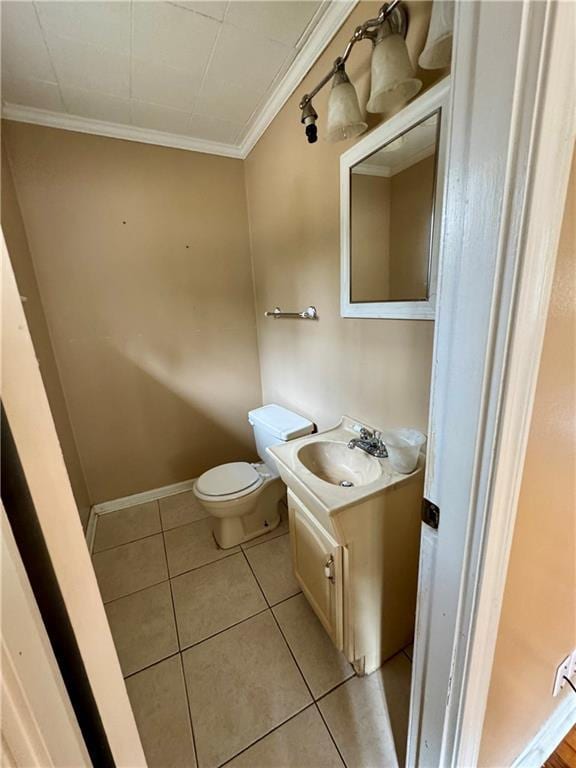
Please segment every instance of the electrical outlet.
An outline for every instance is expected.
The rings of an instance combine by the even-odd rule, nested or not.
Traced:
[[[576,648],[572,653],[565,658],[557,667],[555,675],[552,695],[557,696],[566,684],[565,677],[571,679],[576,673]]]

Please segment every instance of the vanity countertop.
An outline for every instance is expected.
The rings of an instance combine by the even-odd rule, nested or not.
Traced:
[[[304,465],[298,456],[299,451],[305,446],[314,443],[337,443],[346,446],[351,439],[358,437],[358,431],[353,428],[367,426],[361,422],[345,415],[339,424],[333,428],[268,448],[268,452],[275,460],[283,480],[294,492],[302,491],[318,505],[323,513],[331,517],[350,507],[366,501],[378,495],[407,482],[424,470],[424,459],[421,455],[417,469],[410,474],[402,474],[393,469],[388,458],[381,459],[369,456],[370,461],[378,463],[380,470],[379,476],[370,482],[350,487],[344,487],[322,479]],[[361,452],[361,448],[346,449]]]

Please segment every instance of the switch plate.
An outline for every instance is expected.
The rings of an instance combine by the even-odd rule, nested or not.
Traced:
[[[576,674],[576,648],[572,653],[565,658],[557,667],[555,675],[552,695],[557,696],[566,684],[564,677],[571,678]]]

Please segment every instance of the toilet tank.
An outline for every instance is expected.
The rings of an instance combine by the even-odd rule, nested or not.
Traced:
[[[314,428],[313,422],[292,411],[275,404],[271,404],[249,411],[248,419],[254,430],[255,441],[258,454],[272,472],[277,475],[275,463],[267,453],[266,448],[303,436],[312,432]]]

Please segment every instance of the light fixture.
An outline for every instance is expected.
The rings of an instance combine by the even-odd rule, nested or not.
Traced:
[[[305,94],[299,104],[302,113],[301,122],[305,124],[308,142],[313,143],[317,140],[316,123],[318,116],[312,105],[312,99],[333,78],[333,83],[328,105],[328,116],[326,136],[327,141],[344,140],[358,135],[366,130],[367,125],[362,114],[355,89],[346,74],[344,67],[354,45],[361,40],[367,39],[373,42],[371,95],[367,107],[369,112],[386,112],[411,98],[420,90],[422,83],[415,77],[405,41],[408,23],[406,11],[399,0],[392,0],[381,7],[377,18],[368,20],[356,28],[341,57],[336,59],[331,69],[309,94]]]
[[[343,63],[337,70],[334,75],[328,103],[328,112],[326,133],[325,137],[327,141],[334,142],[356,137],[366,130],[367,124],[364,120],[360,107],[355,87],[350,81],[345,71]]]
[[[422,82],[414,76],[414,69],[411,62],[405,40],[400,28],[396,28],[387,21],[379,29],[374,45],[371,62],[371,91],[367,106],[367,111],[373,113],[386,113],[391,111],[400,104],[405,103],[419,92],[422,86]]]
[[[434,0],[426,43],[418,61],[419,66],[424,69],[439,69],[450,66],[451,59],[454,12],[454,0]]]

